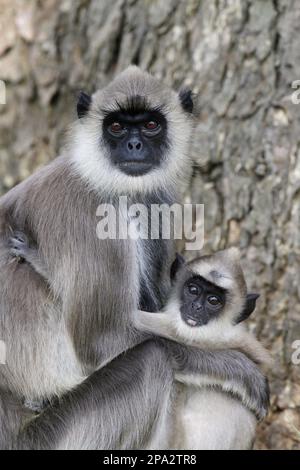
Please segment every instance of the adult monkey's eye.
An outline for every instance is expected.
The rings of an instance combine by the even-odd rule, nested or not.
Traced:
[[[220,299],[216,296],[211,295],[211,296],[208,297],[207,300],[212,306],[217,306],[221,304]]]
[[[151,131],[152,130],[157,130],[159,126],[159,125],[156,121],[150,120],[152,121],[148,121],[145,125],[145,127],[146,129]]]
[[[122,125],[118,122],[115,122],[110,125],[110,130],[114,133],[120,133],[123,129]]]
[[[191,284],[189,285],[188,286],[188,290],[191,295],[199,295],[199,290],[198,286],[194,285],[196,284]]]

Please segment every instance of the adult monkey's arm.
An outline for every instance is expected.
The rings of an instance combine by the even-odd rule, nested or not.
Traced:
[[[9,401],[3,396],[0,411],[0,417],[5,419],[11,423],[10,429],[6,429],[6,435],[1,435],[1,449],[131,449],[148,447],[152,442],[151,430],[155,430],[159,423],[160,418],[165,414],[168,407],[173,381],[173,375],[170,358],[166,349],[158,342],[149,340],[116,359],[102,369],[94,373],[82,384],[64,396],[38,416],[15,437],[12,430],[14,415],[13,406],[9,409]],[[166,443],[161,442],[161,448],[166,447]]]
[[[269,387],[267,379],[256,364],[243,353],[237,350],[225,350],[203,351],[197,348],[183,345],[169,340],[162,340],[169,352],[173,360],[173,367],[175,371],[175,378],[184,383],[197,385],[210,384],[210,377],[214,378],[212,383],[218,382],[221,389],[225,391],[228,389],[233,390],[248,408],[254,412],[258,419],[262,419],[267,415],[269,404]]]

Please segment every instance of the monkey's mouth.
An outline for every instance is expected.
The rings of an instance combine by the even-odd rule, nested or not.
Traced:
[[[184,317],[183,319],[185,323],[192,327],[196,327],[201,325],[201,323],[199,319],[196,319],[192,317]]]
[[[141,176],[147,173],[152,169],[153,165],[152,163],[143,162],[135,161],[125,161],[127,162],[122,162],[118,164],[118,165],[122,172],[126,173],[127,175],[134,176]]]

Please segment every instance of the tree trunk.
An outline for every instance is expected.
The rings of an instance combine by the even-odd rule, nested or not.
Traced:
[[[131,63],[136,63],[174,87],[184,84],[192,87],[199,97],[200,115],[192,151],[196,163],[194,178],[189,191],[192,201],[205,203],[205,251],[216,250],[229,245],[241,246],[249,288],[262,293],[252,325],[257,335],[273,351],[275,366],[271,380],[272,398],[272,413],[260,427],[256,448],[300,448],[300,365],[292,365],[293,342],[300,338],[300,109],[297,93],[290,85],[300,77],[300,2],[295,0],[73,0],[0,0],[0,79],[6,83],[6,105],[0,104],[0,193],[6,191],[56,155],[62,140],[62,132],[75,116],[75,95],[81,89],[91,92],[107,83],[113,76]]]

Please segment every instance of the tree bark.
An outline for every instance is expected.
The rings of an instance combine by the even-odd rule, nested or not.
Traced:
[[[6,191],[56,155],[62,142],[63,131],[75,116],[75,97],[78,90],[94,91],[131,63],[136,63],[174,87],[189,86],[198,94],[200,112],[192,152],[195,162],[195,172],[188,196],[192,201],[205,204],[205,251],[216,250],[231,245],[241,246],[248,287],[261,293],[258,307],[251,325],[258,336],[271,350],[276,361],[271,379],[272,411],[269,417],[260,427],[256,448],[289,449],[300,448],[300,365],[292,365],[293,342],[300,338],[300,104],[293,104],[291,86],[294,80],[300,80],[300,3],[295,0],[124,0],[0,0],[0,79],[6,83],[7,105],[0,105],[0,193]]]

